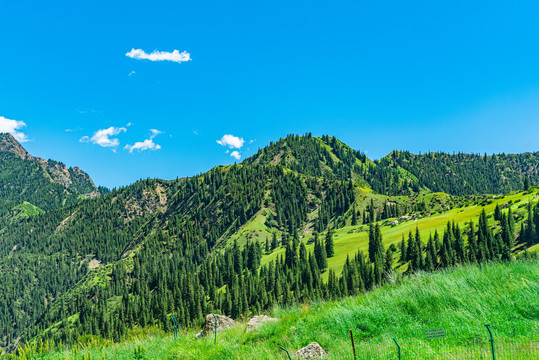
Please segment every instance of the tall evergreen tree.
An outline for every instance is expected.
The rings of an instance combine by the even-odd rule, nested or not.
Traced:
[[[325,245],[326,253],[328,258],[335,256],[334,247],[333,232],[331,228],[329,228],[327,233],[325,241]]]

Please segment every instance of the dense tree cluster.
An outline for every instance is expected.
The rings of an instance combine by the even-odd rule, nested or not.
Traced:
[[[439,153],[430,153],[422,155],[417,155],[406,152],[394,151],[378,164],[391,164],[407,171],[416,179],[419,187],[423,187],[435,192],[444,192],[455,195],[507,193],[511,191],[526,189],[532,184],[537,184],[539,180],[539,169],[536,165],[539,161],[539,153],[505,154],[495,154],[491,156],[459,153],[455,154]]]

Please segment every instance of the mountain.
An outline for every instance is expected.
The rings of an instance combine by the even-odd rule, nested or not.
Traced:
[[[89,176],[77,167],[67,168],[64,164],[51,160],[46,160],[30,155],[11,134],[0,134],[0,198],[4,209],[8,208],[26,201],[44,210],[48,210],[76,203],[80,197],[86,198],[99,196],[99,191]]]
[[[421,190],[416,179],[405,171],[389,166],[383,167],[379,166],[360,152],[351,148],[334,137],[325,135],[319,138],[307,134],[303,136],[290,135],[276,142],[272,142],[266,147],[260,150],[254,155],[243,162],[247,164],[266,164],[279,165],[301,174],[333,180],[351,180],[380,193],[398,195],[408,195]]]
[[[32,185],[24,177],[59,190],[65,201],[54,200],[58,193],[42,191],[10,212],[10,220],[0,230],[0,345],[12,351],[23,341],[34,339],[72,344],[86,334],[120,341],[132,327],[156,325],[167,331],[171,329],[170,315],[174,315],[182,327],[198,326],[203,320],[204,314],[215,311],[237,317],[266,310],[277,304],[287,305],[311,299],[335,298],[368,290],[385,281],[384,271],[411,272],[412,267],[428,270],[468,262],[501,261],[526,254],[524,250],[536,247],[539,224],[538,189],[534,188],[501,196],[469,194],[465,196],[430,192],[432,185],[412,166],[387,158],[374,162],[332,137],[317,138],[308,136],[290,136],[271,144],[240,164],[218,167],[198,176],[170,181],[155,179],[141,181],[95,198],[82,199],[72,178],[70,187],[54,181],[48,166],[32,158],[12,141],[6,141],[1,154],[15,165],[10,173],[5,166],[5,189],[18,186],[28,192]],[[363,255],[374,240],[378,250],[373,257]],[[523,158],[522,163],[514,162],[505,165],[516,169],[535,160]],[[56,206],[38,206],[38,200],[56,201]],[[408,241],[397,248],[405,234]],[[424,232],[420,237],[415,231],[416,226]]]

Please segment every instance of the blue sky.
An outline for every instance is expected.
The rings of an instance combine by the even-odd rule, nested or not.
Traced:
[[[173,178],[194,175],[220,164],[229,164],[254,154],[258,149],[288,133],[332,134],[376,160],[392,150],[507,153],[539,150],[539,10],[538,2],[454,1],[445,3],[412,1],[384,2],[253,1],[237,2],[192,1],[112,2],[12,2],[3,3],[0,18],[0,129],[16,132],[33,155],[55,159],[87,171],[99,186],[123,186],[145,177]]]

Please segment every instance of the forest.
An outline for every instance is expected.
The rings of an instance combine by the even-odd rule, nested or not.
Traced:
[[[537,154],[481,155],[431,153],[419,156],[397,151],[376,162],[332,137],[319,137],[291,135],[267,146],[241,164],[217,167],[197,176],[169,181],[150,178],[113,191],[95,187],[91,179],[75,181],[69,186],[50,177],[40,163],[19,157],[5,149],[0,152],[0,236],[0,319],[1,347],[14,352],[19,344],[40,339],[60,346],[73,344],[87,334],[120,342],[130,328],[154,325],[170,332],[174,315],[183,327],[199,327],[207,313],[218,312],[236,318],[262,313],[277,304],[285,306],[317,299],[334,299],[363,293],[390,280],[393,272],[409,274],[419,271],[429,272],[464,264],[510,261],[517,257],[533,256],[539,240],[539,223]],[[459,209],[477,214],[468,218],[448,219],[425,237],[423,226],[431,217]],[[510,203],[486,194],[512,194],[520,203]],[[340,250],[343,243],[335,232],[351,234],[346,253]],[[408,218],[420,219],[417,226],[399,230]],[[366,249],[360,248],[357,235],[366,236]],[[399,241],[388,241],[390,232],[398,232]],[[98,193],[98,197],[84,198],[89,189]],[[245,232],[260,223],[260,233]],[[342,265],[335,265],[337,256],[346,258]]]

